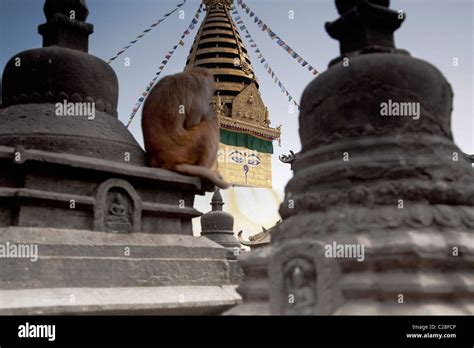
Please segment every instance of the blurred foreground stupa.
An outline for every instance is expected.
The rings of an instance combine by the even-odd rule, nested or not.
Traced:
[[[258,249],[240,257],[246,279],[238,290],[244,298],[244,303],[231,310],[228,314],[325,315],[335,314],[348,315],[452,315],[474,314],[474,184],[471,165],[454,143],[450,127],[453,93],[451,87],[439,70],[427,62],[411,57],[408,52],[395,48],[393,34],[400,26],[406,14],[388,9],[389,0],[336,0],[341,18],[325,26],[330,36],[340,41],[341,56],[331,62],[328,69],[307,86],[301,101],[300,130],[302,149],[293,164],[294,176],[287,186],[285,200],[279,209],[283,220],[272,231],[271,246]],[[386,117],[381,111],[386,102],[420,109],[420,113]]]

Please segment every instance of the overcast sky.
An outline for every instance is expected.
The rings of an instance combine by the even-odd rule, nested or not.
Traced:
[[[391,8],[404,10],[407,14],[407,19],[395,36],[397,46],[409,50],[413,56],[425,59],[440,69],[453,87],[455,94],[452,126],[455,140],[462,150],[474,154],[473,123],[473,23],[474,11],[473,0],[393,0]],[[333,0],[246,0],[247,4],[280,36],[312,65],[321,71],[326,70],[328,62],[339,54],[338,42],[333,40],[325,33],[324,23],[338,18]],[[118,75],[120,88],[119,117],[123,122],[127,121],[134,104],[154,75],[167,52],[176,44],[197,10],[200,0],[189,0],[182,8],[185,12],[185,19],[178,18],[178,13],[172,15],[121,57],[130,57],[131,67],[125,67],[122,60],[117,60],[112,66]],[[175,7],[182,0],[89,0],[89,22],[95,25],[95,32],[90,38],[90,53],[106,60],[114,55],[123,46],[151,24]],[[42,46],[41,38],[37,33],[37,26],[45,21],[42,11],[43,0],[0,0],[0,67],[4,66],[8,59],[19,51]],[[289,115],[287,100],[270,78],[247,43],[247,45],[260,85],[262,96],[269,109],[272,126],[283,125],[282,147],[275,144],[275,155],[273,159],[274,187],[281,192],[291,175],[289,167],[279,162],[277,156],[290,150],[299,151],[298,114]],[[299,101],[305,86],[315,77],[302,67],[254,24],[244,12],[240,11],[244,21],[270,65],[291,94]],[[197,28],[186,38],[185,46],[178,49],[161,76],[182,71]],[[142,145],[139,113],[129,129]],[[459,67],[452,67],[453,56],[459,58]],[[289,10],[294,11],[294,20],[288,17]]]

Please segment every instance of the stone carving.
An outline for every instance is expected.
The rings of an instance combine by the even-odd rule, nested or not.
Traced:
[[[437,231],[448,231],[454,228],[472,230],[474,226],[474,208],[467,206],[455,206],[443,205],[425,206],[421,204],[411,204],[402,209],[397,208],[397,206],[379,206],[367,207],[343,205],[336,209],[329,209],[325,212],[304,211],[298,215],[298,221],[283,221],[278,234],[279,241],[312,234],[348,233],[349,234],[362,233],[372,229],[389,232],[416,228],[430,228]]]
[[[140,232],[141,226],[142,203],[140,198],[133,187],[126,181],[119,179],[110,179],[98,186],[96,194],[96,205],[94,209],[94,230],[118,233],[123,233]]]
[[[245,74],[249,75],[250,78],[254,77],[253,76],[252,68],[251,65],[246,62],[244,57],[241,57],[240,62],[241,62],[240,67],[241,65],[242,70]]]
[[[296,314],[313,314],[317,299],[316,286],[317,277],[315,268],[313,264],[309,259],[301,257],[293,259],[285,264],[283,269],[285,285],[284,285],[288,300],[284,313],[289,315]]]
[[[394,182],[381,181],[369,186],[364,186],[360,185],[349,187],[345,190],[321,190],[317,192],[295,194],[290,197],[287,197],[287,201],[283,204],[280,213],[285,217],[290,215],[296,211],[326,211],[331,205],[342,204],[364,204],[365,206],[382,205],[382,204],[395,206],[394,197],[399,197],[406,201],[414,202],[424,199],[433,204],[455,204],[458,206],[468,206],[474,204],[474,197],[465,191],[465,183],[469,182],[470,177],[465,177],[444,190],[442,182],[434,186],[422,180],[412,180],[408,182]],[[287,209],[290,198],[294,204],[294,209]]]
[[[251,105],[254,103],[254,98],[252,93],[251,92],[248,98],[247,103]]]
[[[266,108],[254,83],[253,83],[247,87],[237,96],[234,99],[232,107],[232,118],[234,118],[253,123],[260,125],[265,125],[265,120]]]
[[[225,103],[223,103],[221,98],[219,92],[218,92],[213,103],[212,102],[212,107],[217,117],[225,116],[227,111],[226,112],[226,107]]]
[[[119,232],[123,232],[127,233],[132,231],[132,223],[133,203],[128,196],[126,192],[123,192],[119,189],[110,189],[107,194],[107,215],[105,219],[106,230],[109,231]]]
[[[288,155],[283,155],[285,154],[280,155],[279,158],[280,161],[287,164],[291,164],[295,162],[297,155],[293,152],[295,151],[290,150]]]
[[[270,127],[271,123],[271,121],[269,117],[269,114],[268,109],[266,106],[265,111],[264,126],[269,127]]]
[[[319,112],[320,117],[319,122],[322,127],[311,130],[311,138],[308,137],[308,145],[315,146],[329,145],[341,140],[355,139],[361,136],[373,135],[374,136],[386,136],[395,132],[401,135],[421,133],[433,135],[441,132],[448,137],[452,137],[449,123],[439,121],[433,122],[433,114],[427,110],[425,116],[416,122],[401,122],[404,120],[393,118],[387,122],[374,124],[370,128],[365,125],[360,125],[356,123],[349,127],[342,125],[339,129],[339,124],[331,117],[331,113],[324,110]],[[319,104],[322,100],[315,99],[307,102],[303,109],[308,112],[314,112]],[[375,115],[379,112],[377,104],[363,112],[367,115]],[[344,100],[343,104],[349,105],[352,100],[353,96],[346,96],[341,100]],[[351,88],[347,86],[339,87],[345,90]],[[386,127],[389,122],[393,127]],[[366,122],[372,122],[368,117]],[[306,137],[306,130],[302,136]],[[333,129],[328,133],[327,129]],[[345,119],[341,117],[341,122]],[[353,84],[348,81],[347,84]],[[360,96],[354,98],[362,98]],[[421,100],[424,97],[420,96]]]

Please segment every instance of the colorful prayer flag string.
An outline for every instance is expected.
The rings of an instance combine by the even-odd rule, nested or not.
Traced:
[[[118,52],[117,53],[114,57],[110,58],[108,62],[106,63],[110,64],[117,58],[137,42],[153,29],[157,26],[186,3],[187,0],[183,0],[182,3],[178,4],[176,8],[170,12],[165,14],[161,19],[156,22],[152,24],[133,40],[131,41]]]
[[[271,76],[274,83],[278,84],[282,93],[283,93],[288,97],[288,101],[293,102],[299,109],[300,107],[299,105],[284,86],[281,81],[276,75],[274,71],[269,64],[258,47],[256,43],[253,39],[251,35],[240,16],[239,17],[238,12],[235,7],[232,7],[233,12],[234,16],[234,19],[239,26],[240,30],[245,31],[245,37],[249,42],[251,47],[255,49],[255,53],[257,54],[257,58],[264,67],[268,74]]]
[[[239,6],[243,9],[250,18],[254,17],[254,21],[260,29],[268,34],[272,40],[276,39],[277,44],[281,47],[304,67],[308,66],[307,69],[315,75],[319,75],[319,72],[305,60],[294,50],[283,40],[274,32],[273,32],[269,26],[262,21],[243,1],[244,0],[238,0],[237,2]],[[236,24],[238,25],[243,23],[241,17],[239,16]],[[239,15],[235,8],[232,14]]]
[[[176,50],[180,46],[184,46],[184,38],[191,33],[197,23],[203,8],[203,4],[201,4],[194,17],[187,29],[183,33],[180,38],[178,43],[166,54],[165,59],[161,62],[158,70],[155,75],[139,98],[134,107],[131,114],[128,122],[126,126],[128,128],[133,120],[138,110],[139,110],[145,99],[156,82],[159,76],[165,67]]]

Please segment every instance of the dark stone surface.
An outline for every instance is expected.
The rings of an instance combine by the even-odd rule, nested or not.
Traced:
[[[88,37],[93,31],[93,26],[85,21],[89,13],[85,0],[46,0],[44,7],[44,12],[47,19],[47,23],[43,24],[38,27],[38,31],[43,37],[43,48],[54,45],[88,52]]]
[[[376,5],[388,7],[390,3],[390,0],[336,0],[336,6],[338,10],[339,14],[343,15],[343,14],[352,9],[356,5],[364,4],[365,3],[369,3],[376,4]]]
[[[48,21],[54,21],[54,15],[61,14],[68,17],[70,16],[70,11],[74,11],[76,20],[84,22],[87,18],[89,14],[88,6],[85,0],[46,0],[43,9],[46,17]]]
[[[0,145],[13,146],[20,145],[27,148],[70,154],[81,155],[101,159],[113,160],[119,163],[142,165],[146,163],[145,154],[134,138],[121,122],[107,113],[97,110],[94,120],[89,120],[85,117],[67,116],[56,116],[54,104],[47,103],[43,104],[31,104],[15,105],[0,110]]]
[[[396,51],[394,41],[393,32],[398,29],[405,19],[405,13],[401,19],[399,13],[387,8],[389,1],[385,0],[370,1],[366,0],[345,0],[336,2],[341,17],[332,23],[326,23],[326,30],[331,37],[340,41],[340,46],[341,56],[350,56],[362,53],[375,52],[391,52]],[[342,58],[341,57],[331,62],[330,66]]]
[[[300,118],[300,136],[304,149],[333,144],[340,139],[348,140],[362,136],[408,136],[412,134],[440,135],[452,140],[450,122],[453,92],[450,85],[436,67],[421,60],[400,54],[375,53],[352,57],[347,68],[341,63],[332,66],[329,74],[323,74],[308,85],[302,98],[305,103],[302,107]],[[419,120],[414,120],[410,117],[380,117],[380,104],[389,100],[408,102],[421,102],[421,116]],[[337,111],[338,117],[333,117]],[[295,162],[294,167],[299,167]]]
[[[24,51],[11,58],[6,64],[3,75],[3,106],[32,103],[61,103],[65,100],[69,102],[95,102],[97,111],[101,111],[117,117],[118,87],[118,81],[115,73],[111,67],[99,58],[81,51],[57,46],[52,46]],[[21,60],[20,67],[15,66],[17,58]]]

